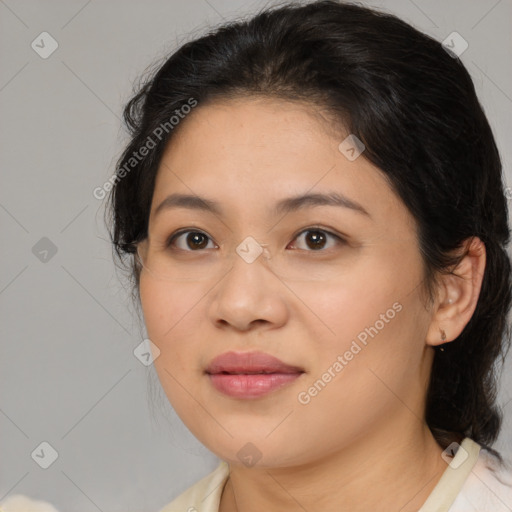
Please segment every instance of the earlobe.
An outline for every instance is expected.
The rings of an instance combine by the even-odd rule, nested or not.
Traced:
[[[427,345],[436,346],[455,340],[461,333],[470,320],[476,308],[482,285],[486,261],[485,244],[477,237],[473,237],[466,240],[464,246],[466,253],[452,273],[442,276],[439,294],[439,299],[434,309],[426,340]]]

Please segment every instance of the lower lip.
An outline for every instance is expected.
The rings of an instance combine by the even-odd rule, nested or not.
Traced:
[[[210,380],[215,388],[222,393],[232,397],[245,399],[256,398],[263,396],[288,384],[300,377],[301,373],[274,373],[270,374],[209,374]]]

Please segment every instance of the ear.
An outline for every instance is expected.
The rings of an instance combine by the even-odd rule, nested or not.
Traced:
[[[456,339],[470,320],[474,312],[479,297],[486,263],[486,255],[485,244],[477,237],[473,237],[466,240],[463,249],[467,249],[467,253],[454,270],[452,274],[442,275],[436,303],[432,313],[431,323],[427,332],[426,343],[432,346],[440,345]],[[442,340],[442,330],[446,335],[446,339]]]

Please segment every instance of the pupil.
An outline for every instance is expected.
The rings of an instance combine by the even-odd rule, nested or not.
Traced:
[[[311,231],[308,233],[310,233],[306,238],[306,240],[311,241],[312,241],[312,243],[309,247],[316,249],[322,246],[325,242],[325,236],[319,231]]]
[[[199,233],[190,233],[187,237],[187,243],[189,243],[189,247],[194,248],[202,248],[207,245],[206,238],[203,234]],[[203,242],[202,244],[201,242],[201,238]]]

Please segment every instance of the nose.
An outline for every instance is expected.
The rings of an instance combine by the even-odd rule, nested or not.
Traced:
[[[264,326],[269,329],[278,327],[286,323],[289,314],[289,310],[285,295],[287,289],[280,280],[268,267],[269,251],[262,245],[263,251],[254,261],[250,263],[236,253],[231,267],[212,290],[212,298],[209,308],[209,318],[217,327],[226,328],[230,327],[239,331],[247,331]]]

